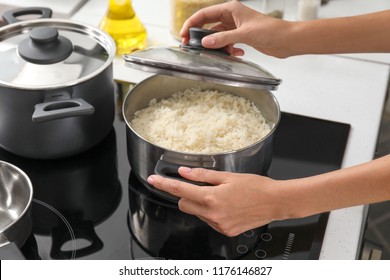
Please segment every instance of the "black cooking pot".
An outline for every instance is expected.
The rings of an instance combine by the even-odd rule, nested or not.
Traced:
[[[66,20],[44,19],[36,19],[16,22],[0,28],[0,60],[2,64],[0,71],[0,137],[0,146],[11,152],[22,156],[39,159],[50,159],[70,156],[86,150],[100,142],[109,132],[113,124],[115,107],[114,102],[114,87],[112,63],[115,55],[115,43],[109,35],[96,28]],[[21,12],[19,9],[14,15],[26,14],[29,10]],[[35,8],[32,13],[37,13]]]
[[[133,238],[146,254],[154,258],[175,259],[239,259],[245,257],[250,251],[259,241],[259,236],[265,231],[266,227],[262,227],[248,231],[235,237],[228,237],[219,233],[195,216],[181,212],[178,208],[177,203],[171,202],[156,195],[149,191],[137,178],[132,172],[129,177],[129,227]]]

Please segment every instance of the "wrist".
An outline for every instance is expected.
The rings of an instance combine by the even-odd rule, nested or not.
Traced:
[[[310,53],[309,49],[311,44],[310,40],[307,36],[308,32],[310,32],[310,24],[306,20],[302,22],[287,22],[286,26],[283,30],[281,34],[282,38],[280,40],[281,44],[280,48],[284,46],[286,54],[286,57],[288,57],[305,54]]]
[[[302,54],[302,51],[298,45],[297,47],[297,40],[298,36],[301,36],[301,33],[304,32],[305,27],[299,22],[295,22],[282,20],[274,20],[274,26],[268,29],[273,33],[266,37],[271,39],[265,44],[265,48],[260,51],[270,55],[274,56],[278,58],[285,58],[296,55]]]
[[[310,180],[304,179],[289,179],[291,180],[277,181],[278,187],[278,194],[277,194],[280,205],[277,215],[277,220],[290,219],[301,218],[316,214],[319,212],[316,209],[316,205],[318,205],[315,201],[317,196],[315,193],[315,188],[310,187]]]

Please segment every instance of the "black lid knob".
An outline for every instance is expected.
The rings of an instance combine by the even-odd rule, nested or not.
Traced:
[[[189,30],[190,39],[188,43],[189,46],[194,47],[200,48],[204,48],[201,42],[203,38],[207,36],[216,32],[217,31],[212,30],[199,28],[195,27],[191,27]]]
[[[73,46],[70,40],[64,37],[59,35],[57,28],[44,26],[42,27],[36,27],[31,30],[29,34],[29,38],[24,40],[19,43],[18,48],[19,55],[27,61],[32,63],[39,64],[51,64],[59,62],[65,60],[73,51]]]
[[[190,27],[189,32],[190,39],[186,45],[182,44],[181,47],[184,48],[199,50],[203,50],[208,51],[215,52],[219,54],[229,54],[224,48],[214,49],[207,48],[203,47],[202,42],[201,42],[203,38],[209,35],[218,32],[214,30],[200,28],[196,27]]]
[[[35,43],[42,43],[55,42],[59,36],[58,31],[56,28],[48,27],[38,27],[33,29],[32,29],[29,34],[30,39]]]

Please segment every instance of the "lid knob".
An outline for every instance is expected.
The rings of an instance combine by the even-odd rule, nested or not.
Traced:
[[[212,30],[199,28],[195,27],[191,27],[189,30],[190,39],[188,43],[189,46],[199,48],[204,48],[201,42],[203,38],[207,36],[216,32],[217,31]]]
[[[32,29],[29,34],[30,39],[35,43],[42,43],[55,42],[59,36],[58,31],[57,29],[50,27],[38,27],[33,29]]]
[[[32,63],[39,64],[51,64],[59,62],[65,60],[73,51],[73,46],[70,40],[64,37],[59,35],[57,28],[44,26],[42,27],[36,27],[32,29],[29,33],[29,37],[20,42],[18,46],[18,51],[20,56],[27,61]]]
[[[202,42],[201,42],[203,38],[209,35],[218,32],[214,30],[200,28],[196,27],[190,27],[189,29],[189,33],[190,39],[186,45],[182,44],[181,47],[186,48],[192,49],[201,50],[211,51],[223,54],[228,54],[228,53],[224,48],[214,49],[207,48],[203,47]]]

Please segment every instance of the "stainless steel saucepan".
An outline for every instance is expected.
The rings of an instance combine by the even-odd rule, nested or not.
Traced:
[[[181,164],[192,167],[200,167],[232,172],[266,175],[271,162],[272,154],[272,138],[280,119],[280,109],[277,100],[270,91],[277,89],[281,81],[266,70],[251,62],[229,55],[222,49],[217,50],[204,48],[200,42],[203,37],[216,31],[197,28],[189,28],[190,38],[188,44],[183,44],[177,47],[155,47],[125,55],[126,66],[139,70],[147,71],[157,74],[137,84],[126,97],[123,104],[123,110],[124,118],[127,124],[127,137],[128,157],[132,170],[150,190],[163,197],[176,202],[178,198],[154,188],[148,184],[146,180],[149,175],[155,173],[169,177],[180,178],[177,169]],[[183,91],[190,88],[198,88],[202,90],[216,90],[233,94],[251,101],[261,112],[271,128],[270,133],[262,139],[253,144],[235,151],[211,154],[202,154],[186,153],[169,150],[143,139],[130,125],[135,112],[146,107],[152,99],[160,100],[171,96],[177,92]]]
[[[32,183],[27,175],[19,168],[7,162],[0,161],[0,259],[18,259],[23,257],[19,250],[19,249],[25,242],[30,234],[32,229],[31,208],[33,193]]]

